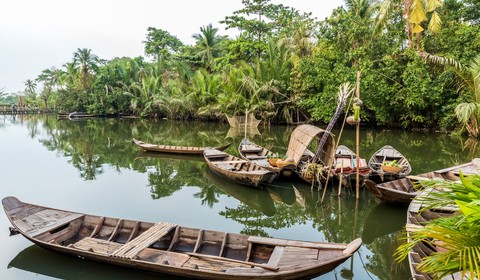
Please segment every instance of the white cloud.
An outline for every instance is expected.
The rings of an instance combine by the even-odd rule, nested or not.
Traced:
[[[84,0],[80,1],[62,0],[17,0],[13,1],[3,1],[0,22],[0,37],[2,41],[0,45],[0,87],[9,92],[24,90],[23,82],[28,79],[34,79],[44,68],[59,67],[71,60],[77,48],[89,48],[100,57],[106,59],[121,56],[135,57],[143,54],[143,41],[149,26],[167,30],[188,45],[193,43],[192,35],[199,32],[199,28],[210,23],[221,30],[220,34],[229,35],[218,22],[242,7],[241,0],[205,0],[199,1],[175,0],[171,1],[149,0],[128,1],[124,0]],[[295,8],[303,12],[312,12],[319,20],[328,17],[333,9],[341,5],[344,1],[275,0],[271,1]]]

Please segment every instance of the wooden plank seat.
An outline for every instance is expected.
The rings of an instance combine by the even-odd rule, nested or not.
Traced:
[[[262,151],[263,149],[260,147],[253,145],[242,145],[241,150],[243,151],[241,152],[248,153],[257,153]]]
[[[104,240],[90,237],[87,237],[73,244],[69,245],[71,247],[82,250],[94,252],[100,254],[106,255],[106,256],[114,252],[119,249],[122,245],[122,244],[114,242]]]
[[[159,222],[129,242],[123,245],[118,249],[111,254],[110,256],[129,259],[134,259],[140,252],[154,243],[167,234],[171,229],[176,227],[177,225],[172,223],[164,222]]]
[[[256,159],[254,160],[259,159],[266,159],[267,157],[268,156],[264,156],[250,155],[249,155],[244,156],[248,159]]]

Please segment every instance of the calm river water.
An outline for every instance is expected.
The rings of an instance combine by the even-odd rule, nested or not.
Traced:
[[[138,119],[87,119],[75,121],[58,120],[53,116],[0,116],[0,197],[15,196],[24,201],[73,211],[152,222],[167,221],[187,226],[224,231],[291,239],[336,242],[348,242],[362,236],[364,243],[355,255],[333,271],[317,279],[409,279],[409,272],[405,263],[397,264],[391,256],[403,235],[401,229],[405,222],[406,208],[382,205],[364,188],[358,201],[350,190],[344,190],[341,197],[333,196],[337,191],[328,192],[326,202],[319,204],[322,193],[296,181],[278,182],[262,190],[232,184],[211,173],[201,157],[187,157],[149,154],[141,151],[131,142],[134,137],[148,142],[178,145],[215,146],[229,142],[234,144],[226,151],[236,153],[236,147],[245,132],[232,130],[225,124],[144,120]],[[2,211],[0,215],[0,279],[159,279],[158,275],[57,255],[35,246],[20,235],[9,237],[8,231],[9,223]],[[361,130],[361,154],[367,159],[382,146],[388,144],[394,146],[408,158],[415,174],[437,169],[468,161],[479,154],[476,143],[443,135],[394,131]],[[292,127],[279,126],[247,132],[253,141],[280,153],[285,153]],[[343,134],[341,143],[354,148],[354,129],[349,129]],[[175,279],[168,275],[160,279]]]

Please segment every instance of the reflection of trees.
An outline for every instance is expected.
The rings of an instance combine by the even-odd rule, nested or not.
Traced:
[[[265,215],[259,211],[251,208],[241,202],[236,208],[232,208],[226,207],[225,210],[218,213],[226,218],[238,222],[245,227],[240,232],[248,235],[269,236],[266,229],[275,229],[288,228],[296,224],[305,223],[307,218],[301,214],[301,208],[295,207],[297,209],[291,209],[283,204],[276,204],[277,210],[275,215],[270,217]]]
[[[225,134],[229,127],[223,124],[143,120],[135,119],[83,119],[78,121],[58,120],[54,117],[40,115],[26,118],[20,125],[26,125],[30,136],[38,139],[47,149],[67,158],[85,180],[93,180],[109,166],[117,170],[130,169],[147,175],[151,196],[155,199],[169,196],[184,187],[196,187],[194,196],[205,206],[212,207],[221,200],[220,194],[224,193],[240,201],[239,206],[226,208],[219,214],[227,219],[231,219],[243,225],[242,233],[266,236],[273,230],[307,224],[323,235],[326,241],[337,242],[348,242],[366,232],[370,213],[377,203],[367,191],[363,189],[359,202],[355,200],[354,193],[344,190],[340,199],[336,196],[336,188],[328,190],[326,202],[320,204],[321,194],[308,186],[295,183],[296,189],[292,189],[292,182],[276,182],[280,185],[262,190],[231,184],[217,176],[209,177],[206,172],[207,168],[201,157],[194,158],[145,153],[132,143],[132,137],[148,142],[160,144],[202,146],[216,146],[226,143]],[[408,158],[414,169],[414,174],[450,166],[457,162],[465,162],[480,154],[477,143],[473,142],[465,149],[449,136],[395,131],[373,131],[367,130],[362,132],[361,156],[367,158],[385,144],[392,145]],[[397,231],[375,232],[375,237],[365,245],[372,253],[368,257],[367,269],[382,279],[408,279],[405,266],[395,264],[391,255],[398,244],[396,239],[403,236]],[[293,127],[258,127],[262,134],[254,136],[253,141],[278,153],[285,153]],[[354,130],[347,129],[342,138],[342,144],[354,147]],[[342,277],[348,278],[352,270],[342,270]],[[232,140],[238,143],[244,135],[240,135]],[[227,151],[235,154],[236,144]],[[378,220],[388,220],[389,216],[385,215]],[[384,223],[383,229],[393,228]],[[4,125],[8,125],[8,120],[4,119]]]
[[[411,276],[408,268],[408,264],[406,260],[401,263],[397,263],[393,257],[393,254],[396,248],[402,243],[398,240],[404,237],[402,231],[399,231],[377,238],[370,245],[366,245],[373,255],[367,256],[368,262],[366,264],[366,268],[380,279],[409,279]]]
[[[215,186],[213,185],[207,185],[209,186],[200,187],[200,192],[199,192],[193,195],[195,196],[193,197],[200,198],[202,202],[202,205],[206,205],[212,208],[214,204],[219,202],[218,198],[219,196],[218,192]]]
[[[152,198],[157,199],[170,196],[178,190],[185,186],[191,186],[200,187],[201,189],[200,193],[209,192],[203,190],[209,186],[203,182],[202,178],[198,176],[203,170],[205,166],[205,163],[198,161],[192,161],[177,159],[150,157],[145,157],[140,160],[135,160],[136,164],[143,163],[140,165],[147,169],[149,186],[151,190]],[[199,197],[203,199],[205,197]]]

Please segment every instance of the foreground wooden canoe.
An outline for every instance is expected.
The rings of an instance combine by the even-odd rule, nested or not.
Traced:
[[[357,239],[348,244],[310,242],[260,237],[183,227],[167,222],[153,223],[96,216],[45,207],[22,202],[14,197],[7,197],[2,200],[3,207],[12,225],[25,237],[39,246],[52,251],[81,258],[155,272],[200,279],[292,279],[313,277],[330,271],[350,257],[361,246],[361,239]]]
[[[402,178],[410,174],[412,170],[411,166],[409,162],[404,155],[391,146],[387,145],[381,148],[372,155],[368,162],[368,166],[372,171],[374,176],[378,176],[382,182],[390,181]],[[382,165],[387,164],[392,162],[395,161],[401,169],[397,172],[387,171],[382,170]]]
[[[422,191],[410,204],[408,208],[407,215],[406,229],[407,235],[407,240],[411,241],[410,237],[411,232],[423,226],[430,221],[434,219],[456,215],[458,209],[450,207],[437,208],[429,209],[425,209],[422,199],[430,193],[431,189],[427,191]],[[439,251],[438,247],[432,242],[420,242],[410,250],[408,256],[409,266],[412,277],[409,279],[422,280],[433,280],[432,276],[418,270],[417,265],[421,262],[423,258]],[[463,279],[460,272],[446,276],[442,279],[458,280]]]
[[[278,174],[254,163],[246,160],[241,159],[226,153],[213,148],[206,148],[204,152],[204,157],[210,169],[218,175],[240,184],[251,186],[258,187],[262,184],[270,184],[277,175]]]
[[[140,140],[133,138],[133,142],[140,147],[146,151],[155,152],[170,153],[181,154],[185,154],[202,155],[206,147],[183,146],[178,146],[162,145],[152,144],[146,143]],[[215,148],[222,151],[228,148],[232,144],[231,143]]]
[[[475,174],[480,174],[480,158],[475,158],[471,162],[443,169],[422,174],[414,176],[409,176],[396,180],[378,184],[370,180],[366,180],[365,183],[368,189],[378,198],[384,202],[396,204],[409,204],[419,193],[419,189],[413,186],[421,185],[422,181],[437,180],[446,180],[455,181],[460,180],[459,174],[460,170],[464,175]]]

